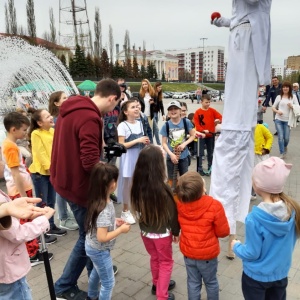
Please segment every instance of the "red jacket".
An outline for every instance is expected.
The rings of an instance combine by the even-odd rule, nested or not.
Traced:
[[[194,123],[197,131],[202,132],[203,130],[207,130],[214,133],[215,131],[215,127],[214,120],[219,119],[221,123],[222,121],[222,116],[218,111],[213,108],[210,107],[206,110],[199,108],[199,109],[195,111],[194,118]],[[211,137],[212,135],[207,133],[207,137]]]
[[[89,98],[81,96],[72,96],[61,105],[60,113],[56,123],[53,144],[51,161],[50,176],[51,183],[58,194],[67,199],[83,207],[87,207],[87,194],[89,183],[89,175],[93,167],[100,159],[100,154],[102,147],[102,121],[100,112],[96,105]]]
[[[206,195],[195,201],[186,203],[178,201],[177,200],[178,218],[181,229],[180,242],[180,250],[188,258],[200,260],[207,260],[215,258],[220,254],[220,248],[218,238],[229,236],[230,231],[229,226],[224,209],[221,203],[210,196]]]

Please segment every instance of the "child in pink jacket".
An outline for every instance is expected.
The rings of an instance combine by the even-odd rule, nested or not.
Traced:
[[[32,299],[31,292],[26,280],[26,276],[31,267],[26,248],[25,242],[32,240],[48,230],[49,230],[49,223],[48,219],[53,215],[55,211],[47,206],[45,215],[37,217],[31,222],[20,224],[20,220],[12,216],[11,220],[12,222],[10,227],[5,230],[0,230],[0,299],[10,299],[27,300]],[[0,190],[0,202],[7,202],[11,201],[7,195]]]

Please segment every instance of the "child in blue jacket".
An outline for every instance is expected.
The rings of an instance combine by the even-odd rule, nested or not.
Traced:
[[[254,206],[251,212],[247,216],[245,224],[245,244],[235,239],[231,244],[234,252],[243,262],[242,288],[244,297],[247,300],[273,299],[280,300],[286,299],[286,289],[288,281],[287,277],[291,266],[292,255],[297,238],[300,236],[300,205],[283,192],[285,182],[289,174],[292,165],[286,163],[281,159],[277,157],[270,157],[270,158],[257,164],[253,171],[252,179],[255,192],[262,198],[262,202],[258,206]]]

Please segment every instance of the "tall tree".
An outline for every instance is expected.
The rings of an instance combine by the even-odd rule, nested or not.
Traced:
[[[87,70],[87,76],[90,77],[94,77],[95,75],[95,65],[93,60],[90,54],[88,53],[86,58]]]
[[[100,57],[102,53],[102,29],[100,17],[99,9],[97,6],[95,9],[95,17],[94,26],[95,44],[95,56]]]
[[[89,30],[89,42],[88,40],[89,46],[89,52],[91,55],[91,57],[94,53],[93,45],[92,38],[91,30]]]
[[[146,67],[146,44],[144,40],[143,43],[143,52],[142,56],[143,60],[143,65],[145,69]]]
[[[50,26],[50,41],[54,43],[57,43],[57,33],[55,25],[55,21],[53,12],[53,8],[51,7],[49,10]]]
[[[131,60],[130,45],[130,41],[129,32],[127,29],[125,32],[124,44],[125,56],[125,61],[129,60],[130,58]]]
[[[28,34],[33,38],[37,37],[36,36],[36,25],[35,21],[34,4],[34,0],[27,0],[26,10],[27,12],[27,20]]]
[[[110,77],[111,74],[110,73],[109,59],[108,56],[106,49],[104,49],[103,48],[101,57],[100,61],[101,63],[101,67],[102,73],[104,78],[109,77]]]
[[[109,25],[109,48],[110,62],[112,63],[114,60],[113,54],[114,50],[114,45],[113,30],[111,25]]]
[[[132,72],[132,77],[135,78],[139,78],[139,69],[138,65],[137,58],[136,56],[133,57]]]
[[[14,0],[8,0],[8,4],[10,24],[10,33],[16,35],[17,33],[17,27],[16,10],[14,4]]]
[[[5,23],[6,33],[9,34],[11,33],[10,18],[8,7],[6,2],[5,4]]]

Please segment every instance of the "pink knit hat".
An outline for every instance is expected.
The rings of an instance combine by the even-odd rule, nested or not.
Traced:
[[[256,188],[264,192],[275,194],[278,194],[282,192],[287,178],[289,174],[293,164],[287,164],[281,159],[277,157],[270,157],[270,158],[257,164],[254,169],[252,175],[253,182]]]

